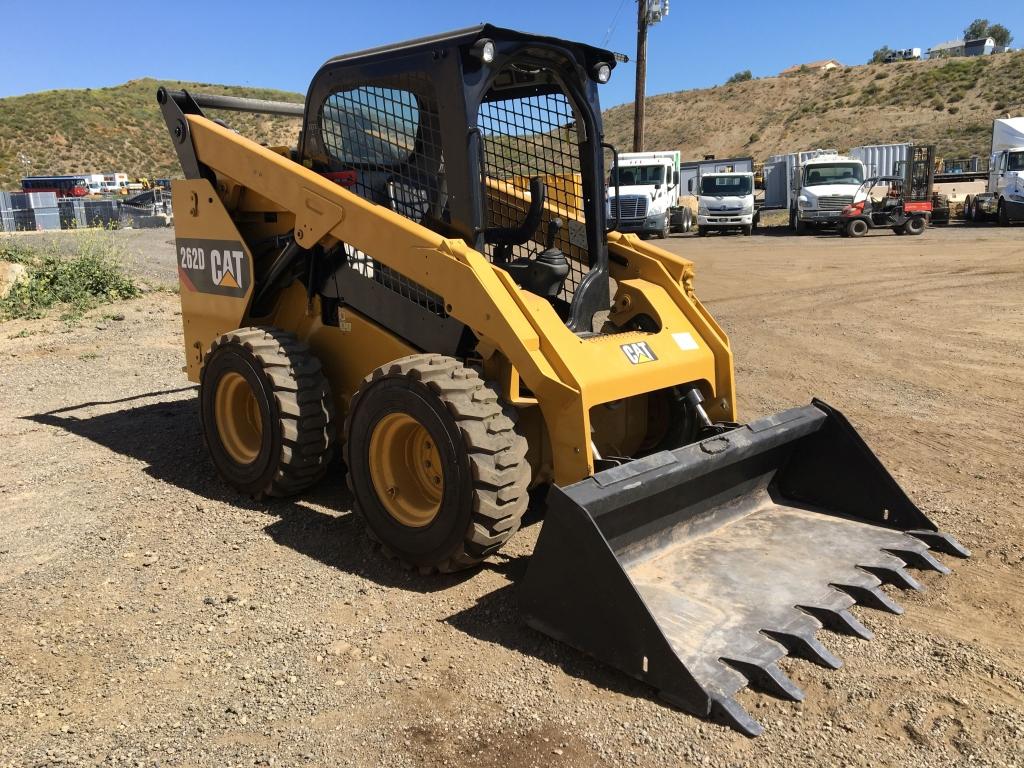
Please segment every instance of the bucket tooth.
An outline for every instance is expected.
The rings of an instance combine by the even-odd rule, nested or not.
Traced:
[[[895,601],[887,595],[878,587],[867,587],[856,584],[834,584],[833,586],[846,592],[855,599],[857,603],[866,607],[899,615],[904,614],[904,609]]]
[[[910,589],[918,591],[923,590],[923,586],[906,571],[902,566],[882,565],[871,565],[869,566],[859,566],[864,570],[879,578],[883,583],[887,583],[898,587],[902,589]]]
[[[952,535],[941,531],[919,530],[909,530],[908,534],[924,542],[933,550],[961,558],[967,558],[971,556],[970,550],[965,547]]]
[[[722,658],[720,661],[736,670],[747,679],[751,687],[768,694],[780,698],[798,702],[804,700],[806,694],[774,663],[762,664],[738,659]]]
[[[873,632],[859,621],[849,610],[812,606],[797,606],[820,621],[826,629],[837,633],[859,637],[866,640],[871,640],[874,636]]]
[[[903,549],[888,548],[886,551],[902,559],[910,566],[922,570],[933,570],[945,575],[951,574],[951,569],[940,562],[926,550],[920,552],[915,548],[909,548]]]
[[[783,645],[791,655],[801,658],[831,669],[840,669],[844,663],[826,648],[812,635],[805,634],[801,632],[792,632],[764,629],[763,633]]]
[[[751,738],[759,736],[763,731],[763,726],[750,716],[743,707],[734,700],[726,697],[713,697],[711,704],[710,719],[732,728]]]

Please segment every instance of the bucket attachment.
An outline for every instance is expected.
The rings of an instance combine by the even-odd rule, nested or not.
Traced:
[[[793,701],[804,695],[776,663],[788,653],[834,669],[842,664],[815,636],[821,628],[870,639],[872,633],[848,610],[855,604],[900,614],[903,609],[879,588],[883,582],[907,589],[922,589],[906,567],[949,572],[929,550],[967,558],[970,554],[950,535],[941,533],[909,499],[841,413],[816,399],[810,406],[793,409],[685,447],[622,464],[565,488],[551,488],[546,518],[531,562],[519,588],[520,607],[527,624],[654,686],[666,700],[690,712],[725,723],[753,737],[763,729],[733,698],[745,685]]]

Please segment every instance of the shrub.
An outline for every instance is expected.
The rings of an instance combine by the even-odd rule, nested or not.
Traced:
[[[727,80],[727,84],[749,81],[753,79],[752,72],[748,69],[734,74]]]
[[[957,114],[960,110],[960,108],[956,106],[952,106],[948,107],[947,112],[952,115]]]
[[[65,307],[64,319],[75,319],[89,309],[101,304],[138,296],[141,292],[132,279],[125,272],[119,259],[121,252],[111,241],[100,236],[85,236],[77,242],[77,252],[70,256],[62,254],[56,246],[40,254],[19,245],[0,247],[0,258],[24,264],[28,269],[26,277],[15,283],[7,297],[0,302],[0,318],[39,318],[49,309],[58,305]]]

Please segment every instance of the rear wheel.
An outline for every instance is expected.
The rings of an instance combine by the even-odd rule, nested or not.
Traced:
[[[913,216],[902,226],[906,234],[915,236],[923,234],[926,228],[926,222],[923,216]]]
[[[869,229],[867,222],[862,219],[853,219],[846,225],[848,237],[862,237],[868,233]]]
[[[200,417],[205,441],[220,477],[239,491],[256,497],[291,495],[305,490],[323,477],[333,457],[336,442],[333,400],[319,362],[306,346],[290,334],[275,328],[248,327],[225,334],[214,342],[202,368],[200,386]]]
[[[369,531],[387,555],[424,572],[449,572],[471,567],[499,549],[518,530],[528,502],[530,468],[525,458],[527,443],[516,431],[508,410],[503,409],[496,392],[481,380],[476,372],[454,359],[432,353],[403,358],[380,368],[369,375],[352,400],[346,424],[345,461],[356,510],[365,518]]]
[[[969,195],[965,198],[962,218],[966,221],[973,221],[973,196]]]
[[[972,219],[974,223],[982,223],[986,221],[986,216],[985,212],[981,207],[976,197],[972,204]]]

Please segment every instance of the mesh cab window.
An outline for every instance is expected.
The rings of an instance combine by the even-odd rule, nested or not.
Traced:
[[[325,148],[334,161],[348,165],[396,165],[408,160],[415,150],[420,122],[419,104],[414,94],[407,91],[378,87],[361,87],[333,94],[327,99],[322,111],[322,134]]]
[[[545,188],[545,215],[536,240],[512,247],[511,259],[527,256],[544,247],[540,242],[549,219],[562,218],[563,225],[555,243],[569,259],[570,271],[565,282],[563,298],[570,299],[589,267],[579,150],[579,135],[572,106],[564,93],[556,92],[502,99],[499,91],[480,104],[477,120],[484,146],[483,179],[487,210],[487,225],[491,227],[518,227],[524,220],[529,204],[529,186],[531,177],[541,177]],[[493,258],[494,246],[488,246],[488,255]]]

